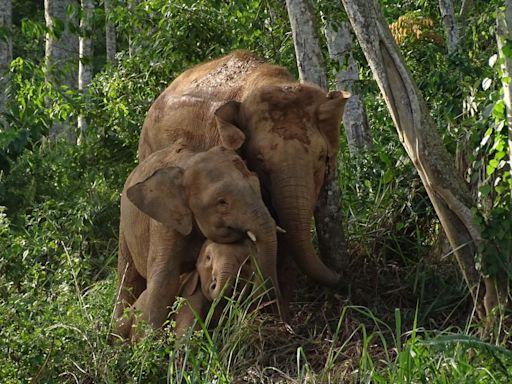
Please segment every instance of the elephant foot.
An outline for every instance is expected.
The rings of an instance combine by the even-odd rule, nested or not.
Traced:
[[[111,334],[111,339],[113,342],[117,340],[123,340],[125,341],[130,339],[132,326],[133,322],[133,314],[131,308],[129,313],[125,314],[117,319],[115,323],[113,331]]]

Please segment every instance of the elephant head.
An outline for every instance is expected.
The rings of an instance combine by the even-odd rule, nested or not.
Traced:
[[[263,86],[254,90],[241,102],[231,101],[220,107],[216,112],[217,126],[221,137],[244,134],[246,138],[241,154],[246,160],[249,168],[256,172],[261,182],[267,204],[272,207],[279,225],[288,232],[282,236],[288,250],[292,253],[297,264],[304,273],[323,285],[336,286],[339,281],[339,275],[330,270],[321,260],[315,252],[311,241],[310,230],[311,220],[327,167],[334,165],[339,145],[339,129],[345,104],[350,95],[346,92],[331,92],[327,94],[317,87],[312,85],[290,83],[283,85]]]
[[[228,296],[231,291],[230,287],[225,288],[228,284],[232,284],[238,277],[246,280],[250,279],[252,271],[251,264],[251,256],[252,250],[251,243],[247,240],[235,243],[225,244],[215,243],[207,240],[203,246],[196,264],[196,268],[199,274],[203,293],[205,297],[212,301],[220,296],[223,291]]]
[[[135,206],[155,220],[177,231],[183,236],[188,236],[196,225],[205,237],[217,243],[233,243],[249,237],[255,244],[257,261],[263,277],[270,278],[279,301],[280,299],[276,267],[277,239],[275,222],[262,200],[259,182],[255,174],[249,171],[240,157],[232,150],[221,147],[214,147],[207,151],[196,153],[180,163],[181,167],[167,166],[159,169],[146,179],[127,189],[127,197]],[[243,135],[235,135],[230,138],[231,142],[243,140]],[[146,161],[155,157],[157,152]]]

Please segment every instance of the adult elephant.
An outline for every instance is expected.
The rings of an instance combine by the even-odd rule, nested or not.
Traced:
[[[219,59],[196,66],[186,71],[173,81],[151,106],[142,129],[139,145],[139,158],[143,159],[151,153],[179,138],[207,146],[215,145],[223,138],[245,138],[243,147],[239,151],[251,170],[257,172],[261,185],[263,198],[279,224],[288,232],[279,236],[278,253],[279,280],[286,293],[290,256],[304,273],[319,283],[328,286],[337,286],[341,277],[325,265],[315,252],[310,234],[311,219],[327,167],[333,165],[339,145],[339,132],[344,106],[350,94],[345,92],[325,92],[315,85],[298,83],[285,68],[268,64],[249,52],[238,51]],[[207,100],[209,105],[193,115],[185,115],[180,111],[195,100]],[[182,124],[184,120],[198,122]]]

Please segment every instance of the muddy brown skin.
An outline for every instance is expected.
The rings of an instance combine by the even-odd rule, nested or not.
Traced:
[[[333,165],[339,144],[339,129],[345,104],[350,94],[342,92],[326,93],[315,85],[297,83],[287,70],[281,67],[264,63],[261,59],[247,52],[235,52],[227,56],[192,68],[176,78],[151,106],[142,129],[139,145],[139,158],[143,159],[154,151],[164,147],[176,140],[184,140],[192,145],[208,147],[222,140],[227,143],[243,141],[244,145],[239,152],[252,171],[256,172],[260,180],[264,199],[278,224],[288,232],[279,236],[278,258],[280,283],[289,298],[294,278],[290,266],[295,262],[304,273],[322,285],[338,286],[340,277],[326,266],[316,254],[311,241],[310,230],[311,220],[327,166]],[[182,112],[182,105],[195,103],[197,109],[193,115],[187,115]]]
[[[197,315],[204,320],[213,301],[221,296],[221,292],[225,296],[230,296],[236,281],[238,286],[251,278],[253,271],[250,261],[250,256],[253,251],[252,246],[247,239],[240,242],[228,244],[215,243],[208,240],[203,245],[194,271],[181,276],[181,284],[179,294],[187,301],[175,316],[176,326],[176,333],[178,337],[182,336],[194,323]],[[222,306],[218,306],[216,310],[221,310]]]
[[[250,240],[244,240],[236,243],[226,244],[216,243],[206,240],[203,246],[196,264],[196,268],[199,274],[203,293],[210,301],[220,297],[223,292],[228,297],[231,293],[232,285],[238,277],[244,280],[250,280],[253,270],[251,266],[251,254],[253,250]]]
[[[180,285],[178,295],[184,298],[185,302],[174,316],[176,324],[175,330],[177,338],[183,336],[191,326],[195,325],[196,315],[204,321],[214,300],[220,297],[221,293],[229,297],[234,287],[234,283],[241,284],[251,278],[253,271],[250,261],[250,256],[254,249],[248,240],[227,244],[216,243],[206,240],[202,247],[194,270],[181,275],[179,281]],[[131,327],[135,316],[143,310],[146,305],[147,293],[145,290],[130,309],[131,315],[129,320],[125,320],[125,327]],[[222,306],[217,306],[215,315],[221,315],[218,311],[222,311]],[[139,335],[132,334],[132,341],[136,341]],[[213,316],[212,320],[214,323],[217,316]],[[168,307],[172,307],[172,303],[168,303]]]
[[[123,317],[124,309],[132,305],[141,310],[143,320],[155,328],[159,328],[167,317],[168,307],[174,303],[180,284],[180,275],[193,269],[205,236],[218,243],[233,243],[245,239],[249,230],[255,237],[256,258],[264,276],[277,284],[276,256],[277,252],[277,240],[275,223],[262,200],[258,178],[246,168],[236,152],[219,146],[204,152],[193,152],[178,142],[149,156],[137,166],[127,179],[121,198],[120,239],[118,263],[119,297],[116,303],[117,334],[124,338],[130,337],[133,319]]]

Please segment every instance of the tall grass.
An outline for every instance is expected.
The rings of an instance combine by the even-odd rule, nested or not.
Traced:
[[[472,327],[464,329],[428,330],[418,325],[419,311],[415,311],[412,327],[405,328],[401,310],[396,309],[393,321],[381,320],[366,306],[341,305],[337,314],[320,332],[313,332],[298,314],[287,327],[271,315],[252,310],[264,300],[248,293],[229,300],[222,309],[217,301],[204,321],[198,318],[199,330],[189,332],[177,341],[171,327],[159,332],[147,331],[147,337],[136,344],[110,342],[111,311],[116,289],[113,278],[82,289],[78,283],[80,273],[70,254],[67,262],[76,282],[48,302],[42,297],[38,313],[9,316],[9,303],[1,300],[2,336],[0,364],[2,382],[18,382],[55,383],[60,382],[93,383],[148,383],[157,382],[180,383],[231,383],[238,382],[273,383],[509,383],[512,375],[512,352],[507,348],[484,341],[474,336]],[[215,316],[215,308],[221,308],[218,327],[210,328],[209,323]],[[24,325],[31,330],[29,335],[21,330]],[[13,324],[22,318],[24,324]],[[21,344],[23,349],[15,350]]]

